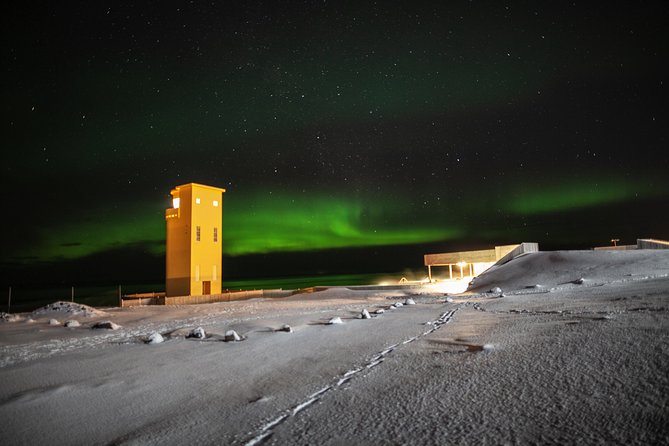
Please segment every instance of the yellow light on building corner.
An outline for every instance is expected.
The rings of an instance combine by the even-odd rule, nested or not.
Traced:
[[[456,264],[460,267],[460,278],[462,279],[464,276],[463,271],[465,266],[467,266],[467,262],[463,261],[461,261]]]

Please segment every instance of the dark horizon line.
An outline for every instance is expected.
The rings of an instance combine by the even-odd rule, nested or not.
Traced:
[[[223,255],[223,281],[257,280],[349,274],[372,274],[399,273],[403,271],[415,271],[424,268],[422,255],[432,253],[484,249],[499,245],[527,242],[537,242],[541,251],[593,249],[593,244],[584,242],[567,243],[536,240],[520,240],[513,242],[501,240],[495,244],[483,241],[474,242],[463,239],[455,241],[447,241],[407,245],[389,245],[368,247],[338,248],[242,255],[235,256]],[[124,284],[129,285],[165,282],[165,254],[156,255],[149,252],[138,252],[135,248],[128,250],[122,248],[95,254],[81,258],[62,261],[23,265],[4,264],[2,281],[9,286],[69,286],[74,283],[83,286],[97,286],[113,284]],[[129,258],[134,259],[133,268],[128,268]],[[624,239],[619,244],[629,244]]]

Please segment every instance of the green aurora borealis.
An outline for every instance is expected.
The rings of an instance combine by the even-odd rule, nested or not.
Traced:
[[[265,254],[286,255],[286,265],[302,253],[326,251],[340,263],[367,252],[373,270],[379,248],[414,247],[410,258],[394,258],[393,268],[421,266],[421,251],[534,240],[547,247],[587,247],[607,243],[612,238],[669,237],[666,221],[668,204],[667,45],[661,35],[666,11],[659,5],[647,4],[623,11],[580,5],[473,4],[469,2],[419,2],[409,5],[262,4],[253,2],[235,5],[178,3],[177,7],[76,3],[33,10],[12,9],[3,47],[7,64],[2,113],[7,142],[0,156],[5,204],[2,238],[4,275],[9,282],[16,269],[67,263],[68,277],[77,277],[78,266],[90,259],[119,268],[161,270],[165,236],[164,209],[169,207],[169,189],[193,181],[223,187],[224,253],[231,263],[243,256],[263,273]],[[58,269],[51,281],[65,280]],[[317,271],[328,271],[327,258]]]
[[[231,256],[275,252],[315,250],[321,249],[413,244],[455,240],[467,234],[469,223],[485,213],[490,201],[474,196],[464,200],[460,207],[448,207],[437,204],[413,203],[409,196],[374,197],[358,200],[325,194],[279,194],[257,193],[247,196],[237,196],[233,191],[224,196],[224,253]],[[92,209],[87,223],[56,228],[51,227],[43,235],[44,243],[34,252],[45,260],[81,257],[123,245],[144,244],[155,254],[164,254],[164,224],[161,207],[149,203],[126,211],[134,217],[129,221],[124,213],[116,214],[118,219],[103,219],[104,210]],[[614,181],[602,177],[585,182],[534,184],[534,188],[528,185],[511,188],[506,194],[498,197],[498,209],[514,219],[539,214],[555,213],[624,202],[632,198],[653,198],[669,187],[667,179],[658,178],[642,184],[638,182]],[[166,199],[162,205],[170,206]]]

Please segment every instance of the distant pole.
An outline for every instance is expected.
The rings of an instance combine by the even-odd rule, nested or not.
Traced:
[[[7,313],[10,313],[11,303],[11,298],[12,290],[11,286],[9,286],[8,301],[7,309]]]
[[[71,302],[74,302],[74,286],[72,286],[71,289]]]

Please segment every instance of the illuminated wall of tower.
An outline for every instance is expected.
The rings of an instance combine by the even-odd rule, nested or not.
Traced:
[[[221,277],[222,247],[221,233],[222,223],[222,197],[225,189],[193,183],[189,183],[174,188],[171,192],[173,206],[165,211],[166,227],[166,296],[176,296],[217,294],[221,293]]]

